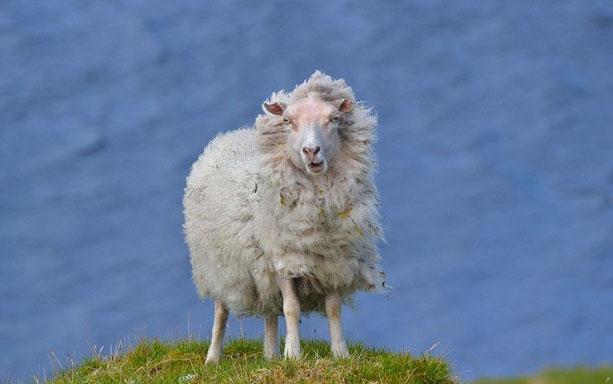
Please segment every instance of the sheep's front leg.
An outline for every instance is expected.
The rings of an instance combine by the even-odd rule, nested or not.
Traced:
[[[341,318],[341,310],[342,304],[339,292],[332,292],[327,295],[325,299],[325,305],[326,315],[328,319],[331,344],[331,351],[334,357],[341,358],[349,357],[348,349],[342,333]]]
[[[221,301],[217,300],[215,302],[215,313],[211,343],[207,352],[206,363],[215,363],[219,361],[222,355],[224,333],[228,316],[228,311],[225,305]]]
[[[264,357],[269,360],[277,357],[278,355],[277,337],[278,333],[278,318],[276,314],[268,315],[265,320],[264,345]]]
[[[283,302],[283,310],[286,323],[286,333],[284,353],[285,358],[299,358],[301,354],[300,347],[299,325],[300,309],[300,305],[296,293],[294,283],[292,279],[284,278],[279,278],[279,286],[282,294]]]

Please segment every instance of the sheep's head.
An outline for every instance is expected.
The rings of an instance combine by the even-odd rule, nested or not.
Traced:
[[[347,99],[341,99],[331,102],[325,101],[313,94],[289,105],[278,102],[263,104],[263,109],[269,114],[281,116],[288,136],[287,141],[289,156],[293,163],[300,168],[304,168],[307,173],[313,175],[324,174],[340,151],[340,141],[339,130],[345,121],[346,114],[353,110],[353,102]]]

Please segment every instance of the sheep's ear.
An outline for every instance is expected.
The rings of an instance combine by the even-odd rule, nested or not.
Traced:
[[[267,113],[274,115],[282,115],[286,107],[287,106],[283,103],[279,102],[270,103],[264,102],[262,105],[262,109]]]
[[[352,111],[354,104],[353,102],[347,99],[339,99],[341,100],[336,100],[334,103],[338,110],[341,112],[347,113]]]

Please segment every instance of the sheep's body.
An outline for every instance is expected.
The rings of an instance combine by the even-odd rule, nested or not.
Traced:
[[[217,136],[207,147],[193,167],[188,179],[184,202],[186,219],[185,228],[187,239],[190,249],[194,280],[201,296],[208,296],[222,300],[236,314],[246,314],[270,311],[275,302],[270,294],[274,281],[267,275],[267,259],[260,257],[261,251],[254,237],[254,221],[253,217],[258,206],[255,191],[257,180],[257,161],[258,155],[255,140],[255,129],[242,129]],[[264,299],[268,292],[268,300]]]
[[[324,297],[328,292],[337,291],[347,301],[356,290],[371,290],[383,287],[382,274],[379,268],[376,241],[381,234],[378,222],[376,189],[372,181],[374,162],[371,149],[376,121],[368,109],[358,105],[351,115],[352,121],[342,130],[340,155],[325,174],[313,178],[287,160],[285,135],[279,117],[259,115],[254,128],[242,129],[221,135],[211,142],[193,166],[188,178],[184,202],[186,222],[185,230],[193,268],[193,277],[200,294],[221,301],[234,313],[240,315],[282,314],[282,299],[276,276],[294,278],[302,311],[324,311]],[[334,80],[318,72],[289,94],[273,94],[272,99],[291,103],[315,91],[323,99],[354,98],[351,89],[341,80]]]

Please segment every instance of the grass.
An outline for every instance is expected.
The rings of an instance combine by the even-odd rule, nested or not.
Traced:
[[[474,384],[613,384],[613,366],[608,367],[592,368],[580,367],[572,369],[558,369],[548,370],[535,376],[527,377],[522,377],[506,379],[484,379],[474,382]]]
[[[225,357],[221,363],[210,365],[203,364],[209,343],[192,340],[167,343],[156,340],[143,340],[127,353],[108,357],[93,357],[85,360],[77,367],[58,373],[49,382],[54,384],[83,383],[123,383],[130,384],[153,383],[191,384],[204,383],[375,383],[455,384],[449,366],[439,358],[427,355],[414,357],[407,353],[397,354],[378,349],[372,349],[359,344],[350,345],[350,359],[333,359],[330,355],[328,343],[320,341],[307,341],[302,343],[303,358],[295,361],[281,359],[270,362],[263,359],[261,342],[250,340],[233,340],[224,347]]]

